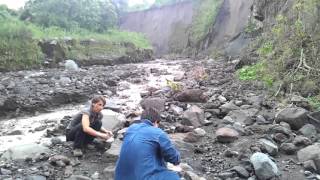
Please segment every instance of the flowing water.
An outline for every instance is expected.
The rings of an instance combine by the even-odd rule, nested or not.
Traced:
[[[24,144],[35,143],[49,143],[50,139],[44,137],[46,129],[59,123],[59,122],[64,116],[76,114],[84,105],[61,105],[61,107],[50,112],[27,117],[21,117],[10,119],[0,121],[0,153],[11,147]],[[158,76],[157,76],[152,73],[147,73],[148,75],[144,78],[148,81],[139,84],[135,84],[125,81],[121,81],[118,85],[118,90],[115,96],[110,97],[111,101],[121,105],[123,109],[130,110],[139,108],[139,103],[142,99],[140,93],[147,90],[150,86],[159,89],[164,88],[167,84],[166,80],[173,81],[174,76],[180,75],[185,73],[181,69],[181,63],[186,61],[167,61],[161,59],[142,64],[135,64],[136,67],[142,71],[150,71],[152,69],[156,69],[161,72],[165,72]],[[64,137],[59,137],[64,141]],[[125,84],[125,88],[121,88],[124,86]]]

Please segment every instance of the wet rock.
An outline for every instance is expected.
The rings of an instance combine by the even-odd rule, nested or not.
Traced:
[[[28,157],[34,157],[38,154],[45,153],[51,152],[50,151],[48,148],[38,144],[24,144],[26,145],[21,145],[10,148],[4,152],[4,154],[0,157],[2,158],[14,160],[24,159]]]
[[[283,121],[288,123],[292,129],[297,130],[304,126],[304,125],[308,123],[308,116],[307,118],[308,111],[302,108],[286,108],[278,113],[275,119],[276,122],[279,123]]]
[[[29,175],[24,179],[27,180],[46,180],[47,178],[43,176],[39,175]]]
[[[304,147],[308,146],[312,144],[312,142],[309,138],[301,136],[298,136],[294,138],[293,143],[294,144],[299,147]]]
[[[238,175],[239,177],[244,178],[248,178],[249,177],[249,173],[244,167],[240,166],[236,166],[231,169],[229,170],[231,171],[235,171]]]
[[[187,171],[185,172],[183,178],[184,176],[185,180],[205,180],[205,178],[201,177],[200,177],[191,171]]]
[[[282,145],[281,143],[280,150],[280,151],[288,155],[292,155],[296,153],[295,152],[299,149],[292,143],[283,143]]]
[[[262,152],[265,152],[272,156],[276,156],[278,152],[278,146],[274,143],[266,139],[260,139],[259,142],[261,144],[261,148]]]
[[[71,177],[66,180],[91,180],[91,178],[85,176],[79,175],[72,175]]]
[[[93,178],[91,179],[100,179],[100,175],[97,171],[89,177]]]
[[[227,100],[224,96],[220,95],[218,96],[218,100],[222,103],[226,102]]]
[[[316,143],[316,144],[308,146],[302,149],[297,152],[297,156],[299,161],[302,162],[309,160],[313,160],[315,157],[320,155],[320,144],[318,143]]]
[[[110,110],[105,109],[100,112],[103,114],[102,122],[102,126],[106,129],[109,130],[113,130],[122,127],[126,120],[125,115],[115,112],[111,110]]]
[[[55,155],[50,158],[49,159],[50,164],[54,165],[55,166],[61,167],[65,167],[65,166],[70,164],[71,161],[70,160],[68,157],[61,155]]]
[[[185,125],[191,126],[198,127],[202,126],[204,123],[205,118],[204,111],[197,106],[193,105],[188,110],[184,112],[183,117],[183,119],[182,124]]]
[[[107,162],[113,162],[115,163],[119,156],[122,143],[119,139],[116,139],[111,145],[110,149],[109,149],[105,152],[103,156],[109,161]]]
[[[304,162],[303,161],[303,166],[305,170],[309,171],[314,172],[318,169],[317,168],[313,160],[309,160]]]
[[[172,104],[170,105],[170,109],[173,113],[173,114],[178,116],[182,114],[183,110],[184,109],[180,107]]]
[[[253,165],[255,173],[259,180],[267,180],[280,175],[276,164],[268,157],[268,155],[262,153],[256,152],[250,157],[250,161]]]
[[[40,126],[35,128],[34,131],[42,131],[46,129],[48,127],[46,125],[42,125]]]
[[[229,112],[228,115],[229,116],[230,116],[233,120],[242,124],[250,125],[252,124],[250,120],[251,120],[251,118],[257,114],[258,110],[253,108],[249,108],[251,109],[247,109],[243,110],[244,109],[238,110],[234,110]]]
[[[187,133],[186,137],[182,140],[189,143],[194,143],[199,141],[199,140],[203,137],[199,135],[194,132],[191,132]]]
[[[143,109],[149,108],[153,108],[161,112],[165,110],[165,100],[160,98],[149,98],[142,100],[140,104]]]
[[[224,143],[228,143],[233,142],[237,139],[238,139],[239,135],[240,134],[236,131],[230,128],[221,128],[217,130],[216,133],[215,132],[218,142]]]
[[[184,74],[179,74],[174,77],[174,81],[179,81],[183,80],[184,76]]]
[[[315,136],[317,133],[316,127],[314,125],[310,124],[307,124],[303,126],[303,127],[299,129],[299,133],[303,135],[303,136],[310,137]]]
[[[52,138],[51,141],[52,145],[62,144],[62,140],[60,138],[56,137]]]
[[[204,93],[204,91],[203,90],[195,89],[188,89],[190,90],[185,90],[179,93],[174,96],[174,99],[181,102],[206,102],[208,98]]]
[[[236,106],[231,100],[231,102],[224,104],[220,106],[221,112],[221,113],[226,114],[227,114],[231,111],[240,109],[240,107]]]
[[[4,168],[0,168],[0,174],[3,175],[11,175],[12,173],[12,171]]]
[[[103,171],[102,176],[103,174],[103,179],[108,180],[112,180],[114,179],[115,167],[113,166],[110,166],[106,167]]]
[[[236,151],[232,151],[229,149],[228,149],[224,151],[223,154],[224,156],[229,158],[234,157],[236,157],[240,154]]]
[[[120,113],[122,110],[121,106],[116,104],[116,103],[109,99],[106,101],[105,107],[104,105],[104,109],[107,109]]]
[[[23,135],[23,131],[21,130],[13,130],[11,131],[6,133],[6,135]]]

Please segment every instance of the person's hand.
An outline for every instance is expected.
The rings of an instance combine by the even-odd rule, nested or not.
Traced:
[[[111,137],[113,137],[113,135],[112,131],[106,131],[106,135],[107,134]]]
[[[98,132],[98,137],[102,138],[102,139],[106,140],[112,137],[112,136],[110,133],[106,133]]]

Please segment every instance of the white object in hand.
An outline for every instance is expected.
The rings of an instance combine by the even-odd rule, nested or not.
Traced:
[[[109,138],[105,141],[109,143],[115,142],[113,141],[116,140],[112,137]]]
[[[170,163],[167,163],[167,168],[170,170],[177,172],[181,172],[182,170],[182,168],[178,165],[176,165],[176,166]]]

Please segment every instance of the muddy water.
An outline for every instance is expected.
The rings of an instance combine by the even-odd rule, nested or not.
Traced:
[[[45,130],[57,124],[65,115],[72,115],[79,111],[84,105],[66,105],[68,106],[63,105],[58,109],[56,109],[50,113],[46,113],[33,116],[10,119],[0,121],[0,153],[11,147],[24,144],[35,143],[49,143],[49,139],[44,137]],[[152,73],[148,73],[147,77],[143,77],[148,81],[143,81],[143,83],[137,84],[130,83],[126,81],[121,81],[118,85],[118,90],[115,96],[110,97],[111,100],[122,106],[127,110],[139,108],[139,103],[141,99],[140,93],[150,87],[152,87],[160,89],[166,86],[166,80],[172,80],[177,75],[183,74],[180,64],[185,61],[176,61],[157,60],[142,64],[135,64],[135,67],[144,71],[150,71],[150,69],[157,69],[161,72],[166,72],[168,73],[163,73],[159,76],[155,75]],[[121,88],[124,83],[127,88]],[[64,137],[59,137],[64,141]]]

